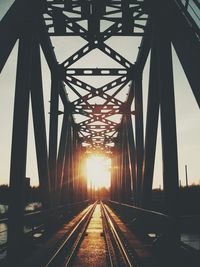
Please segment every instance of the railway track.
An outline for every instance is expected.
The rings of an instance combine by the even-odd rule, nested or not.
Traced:
[[[114,266],[125,267],[139,267],[139,266],[136,260],[136,257],[128,242],[122,233],[117,225],[114,221],[107,208],[102,202],[101,205],[102,211],[103,217],[102,215],[104,227],[104,233],[107,247],[109,256],[109,261],[110,265],[108,266],[116,267]]]
[[[128,267],[139,267],[138,263],[136,262],[134,254],[129,247],[128,243],[115,223],[109,212],[109,210],[102,202],[97,204],[97,202],[93,204],[83,216],[71,232],[51,257],[45,267],[53,267],[60,266],[64,267],[75,266],[95,266]],[[94,240],[96,235],[89,235],[92,228],[94,232],[99,229],[101,232],[101,244]],[[98,247],[103,245],[105,257],[104,257],[102,262],[99,263]],[[82,247],[84,247],[84,252],[86,254],[88,248],[88,255],[84,255],[87,259],[85,262],[81,262],[83,255],[80,251],[83,250]],[[87,244],[96,243],[95,249],[88,247],[84,245],[84,241]],[[97,229],[95,231],[95,225],[98,225]],[[100,214],[98,216],[93,214]],[[94,252],[91,250],[97,250]],[[92,220],[94,221],[92,224]]]

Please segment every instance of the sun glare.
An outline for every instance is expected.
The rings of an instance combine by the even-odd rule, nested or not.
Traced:
[[[93,155],[94,156],[89,156],[86,161],[86,169],[88,186],[89,188],[93,188],[98,189],[104,187],[109,188],[110,186],[110,180],[111,172],[110,174],[111,163],[111,159],[107,157],[103,156],[99,156]]]

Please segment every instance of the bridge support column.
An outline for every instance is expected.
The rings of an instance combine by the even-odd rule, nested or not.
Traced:
[[[69,124],[69,129],[68,127],[67,134],[67,139],[66,143],[65,158],[64,166],[63,181],[62,196],[61,196],[63,205],[64,204],[66,204],[70,202],[70,186],[71,180],[70,182],[71,177],[70,172],[71,174],[70,163],[71,163],[70,159],[71,149],[69,141],[70,140],[71,128],[71,124]],[[69,123],[71,122],[70,117],[69,118]]]
[[[126,116],[125,114],[122,120],[122,127],[121,132],[122,130],[121,137],[121,160],[121,201],[124,203],[131,203],[131,182],[130,171],[128,153],[128,147],[127,128],[127,123]]]
[[[80,144],[78,138],[78,133],[76,128],[74,124],[73,129],[73,158],[72,162],[73,166],[73,171],[74,189],[74,202],[77,202],[81,200],[82,196],[80,176],[80,163],[79,156]]]
[[[8,259],[12,262],[16,264],[20,259],[22,257],[24,240],[24,226],[25,190],[26,165],[27,149],[28,118],[29,110],[29,93],[31,69],[30,70],[31,64],[32,36],[29,32],[24,29],[20,36],[19,43],[16,85],[15,94],[14,112],[11,156],[10,179],[10,193],[9,197],[8,224]]]
[[[72,126],[72,147],[71,160],[72,176],[72,189],[73,187],[72,194],[72,201],[74,204],[77,200],[77,187],[78,185],[77,178],[76,174],[77,176],[77,131],[74,126],[73,128]]]
[[[51,74],[51,91],[50,112],[50,116],[49,137],[49,167],[50,177],[51,187],[50,185],[51,191],[51,195],[52,205],[55,206],[56,202],[56,193],[57,173],[57,148],[58,128],[58,106],[59,100],[58,102],[59,96],[60,83],[57,72]]]
[[[69,162],[68,169],[69,173],[68,188],[69,198],[68,198],[70,203],[73,203],[74,201],[74,184],[73,167],[73,156],[72,158],[73,152],[73,138],[72,127],[71,127],[69,135],[68,143],[69,145],[68,150]]]
[[[121,178],[121,201],[122,203],[126,203],[127,199],[125,198],[127,197],[126,194],[126,156],[125,137],[124,120],[124,118],[122,118],[122,127],[121,132],[122,130],[121,137],[121,168]]]
[[[117,201],[121,201],[121,167],[120,163],[121,165],[121,161],[120,148],[121,144],[118,144],[117,147],[117,160],[116,158],[117,164],[117,172],[116,187],[117,188],[116,193],[116,199]]]
[[[38,170],[40,188],[41,192],[43,209],[46,209],[50,207],[50,186],[49,173],[48,158],[47,149],[46,130],[45,121],[44,106],[43,93],[42,82],[41,65],[40,54],[40,50],[38,38],[35,34],[33,42],[32,57],[32,64],[31,81],[30,85],[31,93],[31,98],[33,118],[34,130],[36,150]]]
[[[165,32],[160,36],[159,45],[158,56],[159,60],[160,72],[160,96],[161,118],[161,128],[162,144],[163,166],[163,175],[164,189],[166,209],[167,213],[175,218],[177,215],[178,209],[177,205],[178,203],[178,168],[177,145],[176,129],[175,106],[174,94],[173,75],[172,64],[171,45],[170,41],[167,37]]]
[[[78,201],[83,201],[87,199],[87,176],[85,168],[86,164],[86,156],[84,152],[80,142],[79,141],[78,147],[79,145],[78,152],[78,172],[79,184]]]
[[[113,153],[111,161],[111,178],[110,193],[110,199],[114,201],[115,197],[116,183],[116,157],[113,149]]]
[[[148,98],[147,114],[146,125],[145,148],[144,156],[143,171],[143,202],[142,204],[144,208],[150,209],[151,207],[152,186],[153,182],[153,177],[155,158],[156,145],[157,135],[158,124],[159,110],[160,99],[159,94],[159,87],[157,74],[159,68],[157,58],[157,51],[158,47],[155,38],[155,34],[152,37],[152,45],[150,63],[149,87]]]
[[[136,205],[137,186],[136,181],[136,160],[135,143],[134,139],[133,126],[132,121],[131,114],[127,114],[126,116],[127,122],[127,133],[128,151],[129,165],[130,169],[131,179],[131,183],[133,198],[133,204]]]
[[[80,202],[84,200],[84,178],[85,178],[83,174],[83,168],[84,156],[83,154],[81,158],[81,145],[78,141],[77,161],[77,172],[78,186],[77,197],[77,201]]]
[[[153,22],[155,34],[154,38],[155,38],[157,45],[157,72],[157,77],[159,86],[160,98],[161,131],[162,143],[163,172],[164,193],[165,197],[165,203],[166,213],[171,216],[175,218],[177,217],[178,209],[178,167],[177,144],[176,128],[175,107],[174,91],[173,74],[172,62],[171,41],[171,29],[169,28],[170,14],[170,2],[166,2],[164,7],[157,3],[158,6],[152,12]],[[161,11],[165,10],[165,12]]]
[[[124,137],[123,132],[123,124],[122,122],[120,133],[120,138],[119,143],[120,141],[120,146],[119,150],[120,152],[119,157],[120,167],[119,172],[120,170],[119,175],[119,198],[120,202],[124,203],[125,187],[124,170],[124,144],[123,135]]]
[[[142,86],[142,76],[141,74],[137,74],[135,78],[134,84],[135,98],[135,125],[136,145],[136,163],[137,191],[137,203],[140,207],[141,204],[142,196],[142,168],[143,160],[144,148],[144,144],[143,115],[143,107]]]
[[[116,201],[118,200],[118,167],[119,169],[118,164],[118,157],[116,145],[114,149],[113,147],[113,152],[111,160],[111,193],[110,191],[111,200]]]
[[[85,168],[86,164],[86,154],[85,150],[80,143],[80,150],[79,154],[80,166],[81,179],[82,191],[82,200],[87,200],[88,198],[88,192],[87,179],[86,166]]]
[[[128,204],[132,204],[132,188],[131,184],[132,180],[131,181],[132,174],[131,170],[132,171],[130,158],[129,149],[128,129],[128,123],[127,116],[126,114],[124,118],[124,122],[125,142],[125,170],[126,188],[126,203]]]
[[[61,193],[64,182],[64,169],[66,150],[68,148],[66,148],[68,132],[69,126],[70,128],[69,121],[69,114],[65,107],[62,123],[62,126],[60,140],[59,148],[58,152],[57,167],[57,174],[56,193],[57,205],[60,205],[61,199]]]
[[[112,163],[111,184],[111,194],[112,200],[116,201],[120,201],[120,161],[119,146],[119,142],[117,141],[115,144],[115,146],[113,154]],[[118,140],[118,138],[116,139]]]

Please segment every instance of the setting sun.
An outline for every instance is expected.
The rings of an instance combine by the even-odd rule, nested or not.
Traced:
[[[103,156],[99,156],[93,155],[94,156],[89,156],[86,161],[86,171],[87,175],[88,187],[92,187],[96,189],[104,187],[106,187],[106,188],[110,187],[110,177],[111,159],[107,157]]]

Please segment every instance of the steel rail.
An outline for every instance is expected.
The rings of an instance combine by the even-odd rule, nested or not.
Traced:
[[[83,216],[78,222],[70,233],[51,257],[48,261],[48,263],[44,266],[47,267],[56,266],[57,261],[61,261],[61,256],[65,257],[66,258],[62,261],[64,262],[62,266],[66,266],[64,267],[70,266],[71,261],[77,249],[78,245],[79,245],[86,230],[91,218],[97,203],[95,202],[87,211]],[[73,245],[70,246],[71,251],[70,251],[69,255],[68,255],[63,256],[63,254],[66,250],[66,255],[67,253],[67,248],[70,243],[73,242]],[[76,237],[75,241],[73,241],[73,237],[74,238]],[[76,236],[77,234],[77,238]]]
[[[133,261],[132,257],[130,257],[129,253],[124,243],[124,242],[120,236],[120,234],[122,235],[122,233],[121,232],[119,235],[119,231],[114,222],[112,218],[107,209],[103,203],[101,203],[102,211],[104,215],[104,217],[112,235],[112,240],[117,246],[119,250],[125,266],[130,267],[139,267],[139,265],[134,261]],[[111,251],[109,251],[109,255],[111,266],[117,266],[113,264],[113,260]],[[110,249],[109,247],[108,250]]]
[[[110,266],[110,267],[114,267],[117,266],[116,257],[114,250],[114,249],[111,238],[110,231],[108,223],[106,219],[104,219],[105,215],[102,207],[101,206],[102,222],[104,235],[105,241],[108,251]]]

